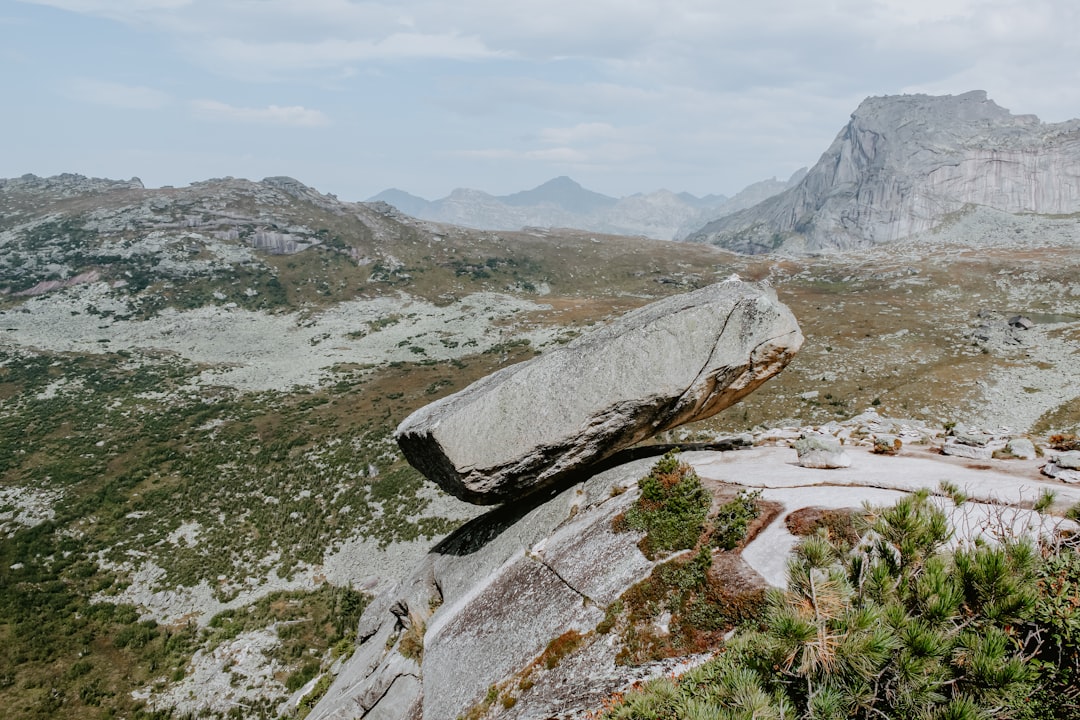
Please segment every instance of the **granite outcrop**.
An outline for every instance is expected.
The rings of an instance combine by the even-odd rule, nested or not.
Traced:
[[[768,286],[730,281],[657,301],[529,361],[505,368],[413,413],[398,426],[395,436],[408,462],[453,495],[476,504],[498,504],[563,483],[590,466],[644,439],[691,421],[704,419],[737,402],[785,367],[804,340],[793,315]]]
[[[1049,124],[1032,115],[1015,115],[991,101],[983,90],[952,96],[907,95],[866,98],[817,163],[797,185],[755,206],[709,223],[687,239],[712,243],[735,251],[752,254],[778,251],[805,253],[849,249],[887,243],[938,227],[952,214],[978,205],[1009,213],[1057,215],[1080,212],[1080,120]]]

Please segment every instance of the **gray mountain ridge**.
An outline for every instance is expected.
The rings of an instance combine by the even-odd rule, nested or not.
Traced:
[[[973,91],[955,96],[904,95],[867,98],[857,109],[815,166],[795,185],[755,206],[711,222],[686,238],[749,254],[780,250],[796,254],[863,247],[894,241],[940,226],[951,214],[976,206],[1011,213],[1065,215],[1080,212],[1080,119],[1048,125],[1033,115],[1014,115],[987,98],[985,91]]]
[[[567,176],[560,176],[529,190],[498,196],[474,189],[457,188],[446,197],[431,201],[396,188],[387,189],[367,200],[386,202],[406,214],[422,219],[488,230],[516,230],[528,227],[564,227],[611,234],[637,235],[664,240],[680,239],[715,219],[750,206],[786,189],[804,175],[805,167],[787,181],[771,179],[752,184],[731,198],[713,193],[700,198],[690,193],[661,190],[616,198],[586,189]]]

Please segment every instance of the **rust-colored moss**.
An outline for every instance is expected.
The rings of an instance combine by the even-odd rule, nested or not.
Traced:
[[[578,648],[582,642],[584,636],[579,632],[575,630],[570,630],[550,641],[544,652],[541,656],[540,661],[546,669],[554,669],[564,657]]]

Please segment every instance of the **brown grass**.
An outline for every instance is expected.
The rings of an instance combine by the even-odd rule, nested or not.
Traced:
[[[861,511],[854,509],[833,509],[817,507],[807,507],[789,513],[785,520],[785,525],[789,532],[798,537],[804,537],[812,535],[823,529],[827,532],[829,538],[834,541],[838,540],[850,546],[857,544],[860,538],[855,526],[854,519]]]

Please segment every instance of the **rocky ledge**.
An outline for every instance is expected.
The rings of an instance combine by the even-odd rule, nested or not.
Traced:
[[[609,697],[643,679],[677,672],[707,657],[686,649],[681,657],[638,664],[623,662],[628,635],[606,630],[614,611],[659,567],[680,554],[648,558],[639,547],[641,532],[618,532],[616,519],[641,498],[637,481],[647,473],[652,459],[639,459],[617,465],[540,502],[497,508],[471,522],[435,547],[408,579],[373,603],[361,619],[357,654],[339,668],[338,676],[308,720],[412,720],[463,717],[507,720],[533,718],[585,719]],[[717,586],[735,596],[748,587],[785,586],[788,559],[799,539],[794,531],[805,519],[859,510],[865,502],[881,508],[924,488],[946,515],[958,541],[996,537],[995,533],[1048,533],[1077,526],[1061,516],[1080,500],[1078,488],[1039,475],[1044,459],[1005,455],[976,463],[941,453],[956,436],[916,422],[884,418],[869,410],[849,421],[810,428],[775,428],[754,433],[754,445],[737,450],[682,453],[714,497],[729,497],[735,487],[759,492],[759,501],[771,509],[747,543],[730,552],[714,551],[710,574]],[[843,447],[850,467],[823,469],[801,466],[798,449],[806,438]],[[575,640],[573,649],[557,659],[552,650],[566,637]],[[661,639],[676,631],[661,616],[653,631]],[[1052,500],[1037,513],[1031,504],[1042,497]]]
[[[1063,511],[1080,500],[1080,489],[1044,478],[1020,437],[1004,439],[1015,451],[978,462],[943,455],[943,445],[996,442],[998,434],[962,428],[947,439],[944,430],[884,419],[871,410],[843,424],[777,429],[726,444],[752,449],[684,453],[684,463],[635,459],[618,448],[735,402],[784,367],[803,339],[790,313],[767,288],[732,282],[647,306],[565,348],[496,374],[409,417],[397,432],[409,461],[454,493],[481,503],[505,502],[440,542],[405,580],[370,604],[359,621],[356,654],[336,668],[336,678],[314,681],[295,695],[290,708],[315,703],[308,720],[398,720],[586,718],[610,696],[645,678],[666,674],[702,661],[738,623],[758,612],[766,586],[783,586],[799,527],[817,519],[856,514],[865,503],[884,507],[913,492],[933,499],[961,541],[1002,533],[1044,534],[1076,526]],[[663,527],[691,528],[683,544],[656,545],[651,530],[631,519],[662,505],[646,492],[648,474],[654,488],[690,483],[677,502],[681,514]],[[717,534],[720,523],[743,512],[737,537]],[[1065,453],[1054,462],[1068,465],[1073,457]],[[701,510],[697,517],[683,511],[691,504]]]

